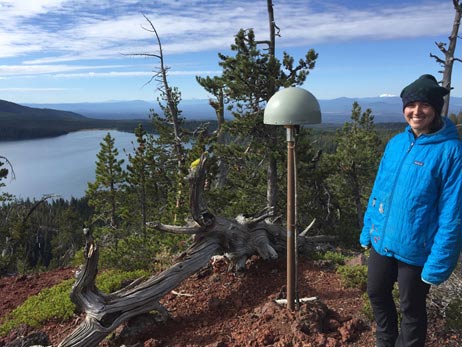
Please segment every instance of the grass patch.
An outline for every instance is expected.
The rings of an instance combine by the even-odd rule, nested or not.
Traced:
[[[70,299],[70,293],[75,280],[73,279],[68,279],[50,288],[46,288],[36,295],[29,297],[23,304],[12,311],[3,319],[4,323],[0,327],[0,336],[4,336],[13,329],[18,327],[23,324],[36,328],[40,327],[45,322],[53,319],[64,321],[69,319],[74,315],[76,308]],[[97,276],[96,281],[96,285],[100,291],[108,293],[113,292],[123,287],[126,282],[142,277],[150,275],[150,273],[141,270],[130,272],[123,272],[114,270],[105,272]]]

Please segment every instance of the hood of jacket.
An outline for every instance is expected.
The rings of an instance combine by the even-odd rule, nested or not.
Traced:
[[[437,131],[432,133],[427,134],[423,134],[418,137],[417,143],[421,145],[431,144],[443,142],[448,140],[452,140],[459,139],[459,134],[457,128],[453,122],[449,118],[445,117],[441,117],[443,126]],[[411,138],[411,140],[415,138],[412,128],[408,125],[406,128],[406,131]]]

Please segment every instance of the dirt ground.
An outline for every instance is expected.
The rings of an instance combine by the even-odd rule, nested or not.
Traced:
[[[362,313],[363,300],[361,290],[343,287],[339,276],[330,266],[300,258],[297,268],[299,298],[315,297],[317,300],[302,304],[293,313],[274,301],[285,296],[286,272],[285,260],[265,261],[255,258],[248,262],[247,270],[240,274],[228,272],[226,264],[222,261],[187,279],[174,291],[165,296],[161,302],[171,315],[167,321],[159,322],[153,314],[134,319],[118,329],[111,337],[102,342],[101,346],[176,347],[255,347],[263,346],[286,347],[374,347],[374,325]],[[67,268],[33,275],[0,278],[0,318],[4,316],[31,295],[38,293],[42,288],[49,287],[63,280],[74,276],[74,269]],[[446,332],[441,322],[430,313],[430,320],[427,347],[462,347],[462,332]],[[51,321],[38,330],[48,335],[51,344],[55,346],[79,324],[83,317],[76,316],[68,321]],[[21,328],[0,339],[0,346],[10,346],[16,338],[38,332],[26,327]]]

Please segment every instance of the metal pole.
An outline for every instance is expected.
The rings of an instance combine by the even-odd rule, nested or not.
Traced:
[[[295,293],[295,218],[295,187],[294,164],[294,149],[295,145],[294,136],[294,126],[286,126],[287,132],[287,224],[287,299],[288,310],[294,311]]]

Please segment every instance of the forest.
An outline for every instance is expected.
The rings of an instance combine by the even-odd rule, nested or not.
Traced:
[[[152,254],[177,252],[185,240],[164,237],[146,227],[146,222],[158,220],[168,223],[182,223],[188,212],[187,195],[179,193],[190,166],[204,151],[211,153],[211,162],[208,174],[211,184],[207,194],[207,200],[215,213],[231,216],[242,212],[253,214],[266,206],[265,170],[260,158],[252,152],[244,156],[246,143],[222,146],[216,146],[213,127],[204,123],[198,136],[185,128],[182,132],[190,134],[188,141],[195,144],[190,148],[184,147],[186,162],[182,171],[178,171],[178,163],[173,160],[173,145],[169,142],[169,125],[156,118],[153,122],[163,135],[157,138],[148,133],[140,124],[135,130],[137,140],[135,155],[128,156],[115,150],[115,140],[109,134],[102,140],[95,170],[97,179],[89,185],[85,198],[67,200],[52,196],[45,196],[40,200],[20,200],[2,193],[0,241],[2,252],[0,260],[0,275],[50,269],[69,265],[77,253],[77,260],[84,243],[81,231],[84,226],[91,226],[104,243],[108,259],[103,258],[103,266],[124,268],[128,270],[143,268],[152,262],[145,256],[146,252]],[[349,157],[358,143],[368,148],[366,141],[374,141],[376,152],[367,159],[371,162],[362,171],[359,185],[365,188],[361,193],[362,199],[366,199],[383,145],[392,135],[403,128],[403,123],[374,125],[370,111],[362,113],[360,105],[354,105],[352,121],[342,127],[302,128],[298,135],[299,199],[301,226],[315,218],[320,221],[316,228],[317,232],[342,235],[341,240],[349,245],[355,245],[356,214],[347,200],[349,183],[347,162],[334,165],[342,156]],[[226,151],[227,178],[220,187],[217,181],[220,165],[218,158],[214,157],[212,150]],[[281,192],[276,207],[280,212],[285,209],[284,191],[285,185],[284,154],[278,153],[281,158],[279,183]],[[0,158],[2,187],[14,171],[14,163],[7,162],[7,158]],[[126,246],[131,249],[130,254],[138,249],[141,263],[133,262],[133,258],[126,262],[119,255],[127,252]],[[238,136],[228,135],[229,143],[238,141]],[[343,187],[333,183],[342,177]],[[314,208],[313,200],[324,203]],[[126,170],[122,169],[123,160],[127,162]],[[338,231],[335,225],[347,226]],[[349,229],[352,235],[348,236],[343,232]],[[139,250],[140,244],[149,249]]]
[[[154,260],[157,254],[178,252],[187,245],[187,239],[176,237],[167,237],[147,228],[146,223],[154,220],[172,224],[181,224],[188,215],[188,204],[184,181],[190,167],[203,152],[209,153],[211,159],[208,174],[207,202],[215,213],[227,216],[256,213],[267,205],[266,188],[266,171],[259,148],[249,149],[250,143],[238,133],[234,124],[226,124],[226,144],[218,145],[217,140],[216,124],[196,127],[197,134],[182,127],[182,148],[184,161],[175,161],[175,144],[171,142],[171,126],[166,119],[153,115],[153,126],[159,130],[160,137],[155,137],[140,125],[134,130],[137,140],[135,154],[127,156],[116,149],[115,140],[109,134],[102,140],[96,168],[96,181],[89,183],[85,198],[67,200],[52,196],[45,196],[40,200],[20,200],[6,193],[1,194],[0,222],[0,275],[4,275],[57,268],[79,261],[84,243],[82,229],[91,226],[102,243],[104,255],[100,261],[103,268],[121,268],[126,270],[145,269],[156,264],[145,254],[151,254]],[[362,111],[358,104],[353,104],[351,120],[342,126],[302,128],[297,136],[298,198],[299,217],[298,226],[302,228],[316,218],[312,234],[335,235],[340,243],[347,247],[357,247],[357,237],[361,222],[358,218],[365,206],[381,154],[388,139],[404,127],[404,123],[384,123],[374,124],[372,110]],[[278,180],[279,193],[275,207],[280,214],[286,209],[284,145],[282,141],[272,155],[280,158]],[[14,164],[1,156],[0,163],[1,186],[5,186],[7,180],[14,172]],[[224,168],[226,172],[226,178],[218,176]],[[360,210],[353,200],[359,196]],[[125,171],[121,168],[125,160],[127,164]],[[131,254],[128,259],[121,254]],[[186,143],[194,143],[190,149]],[[261,139],[259,147],[266,142]]]

